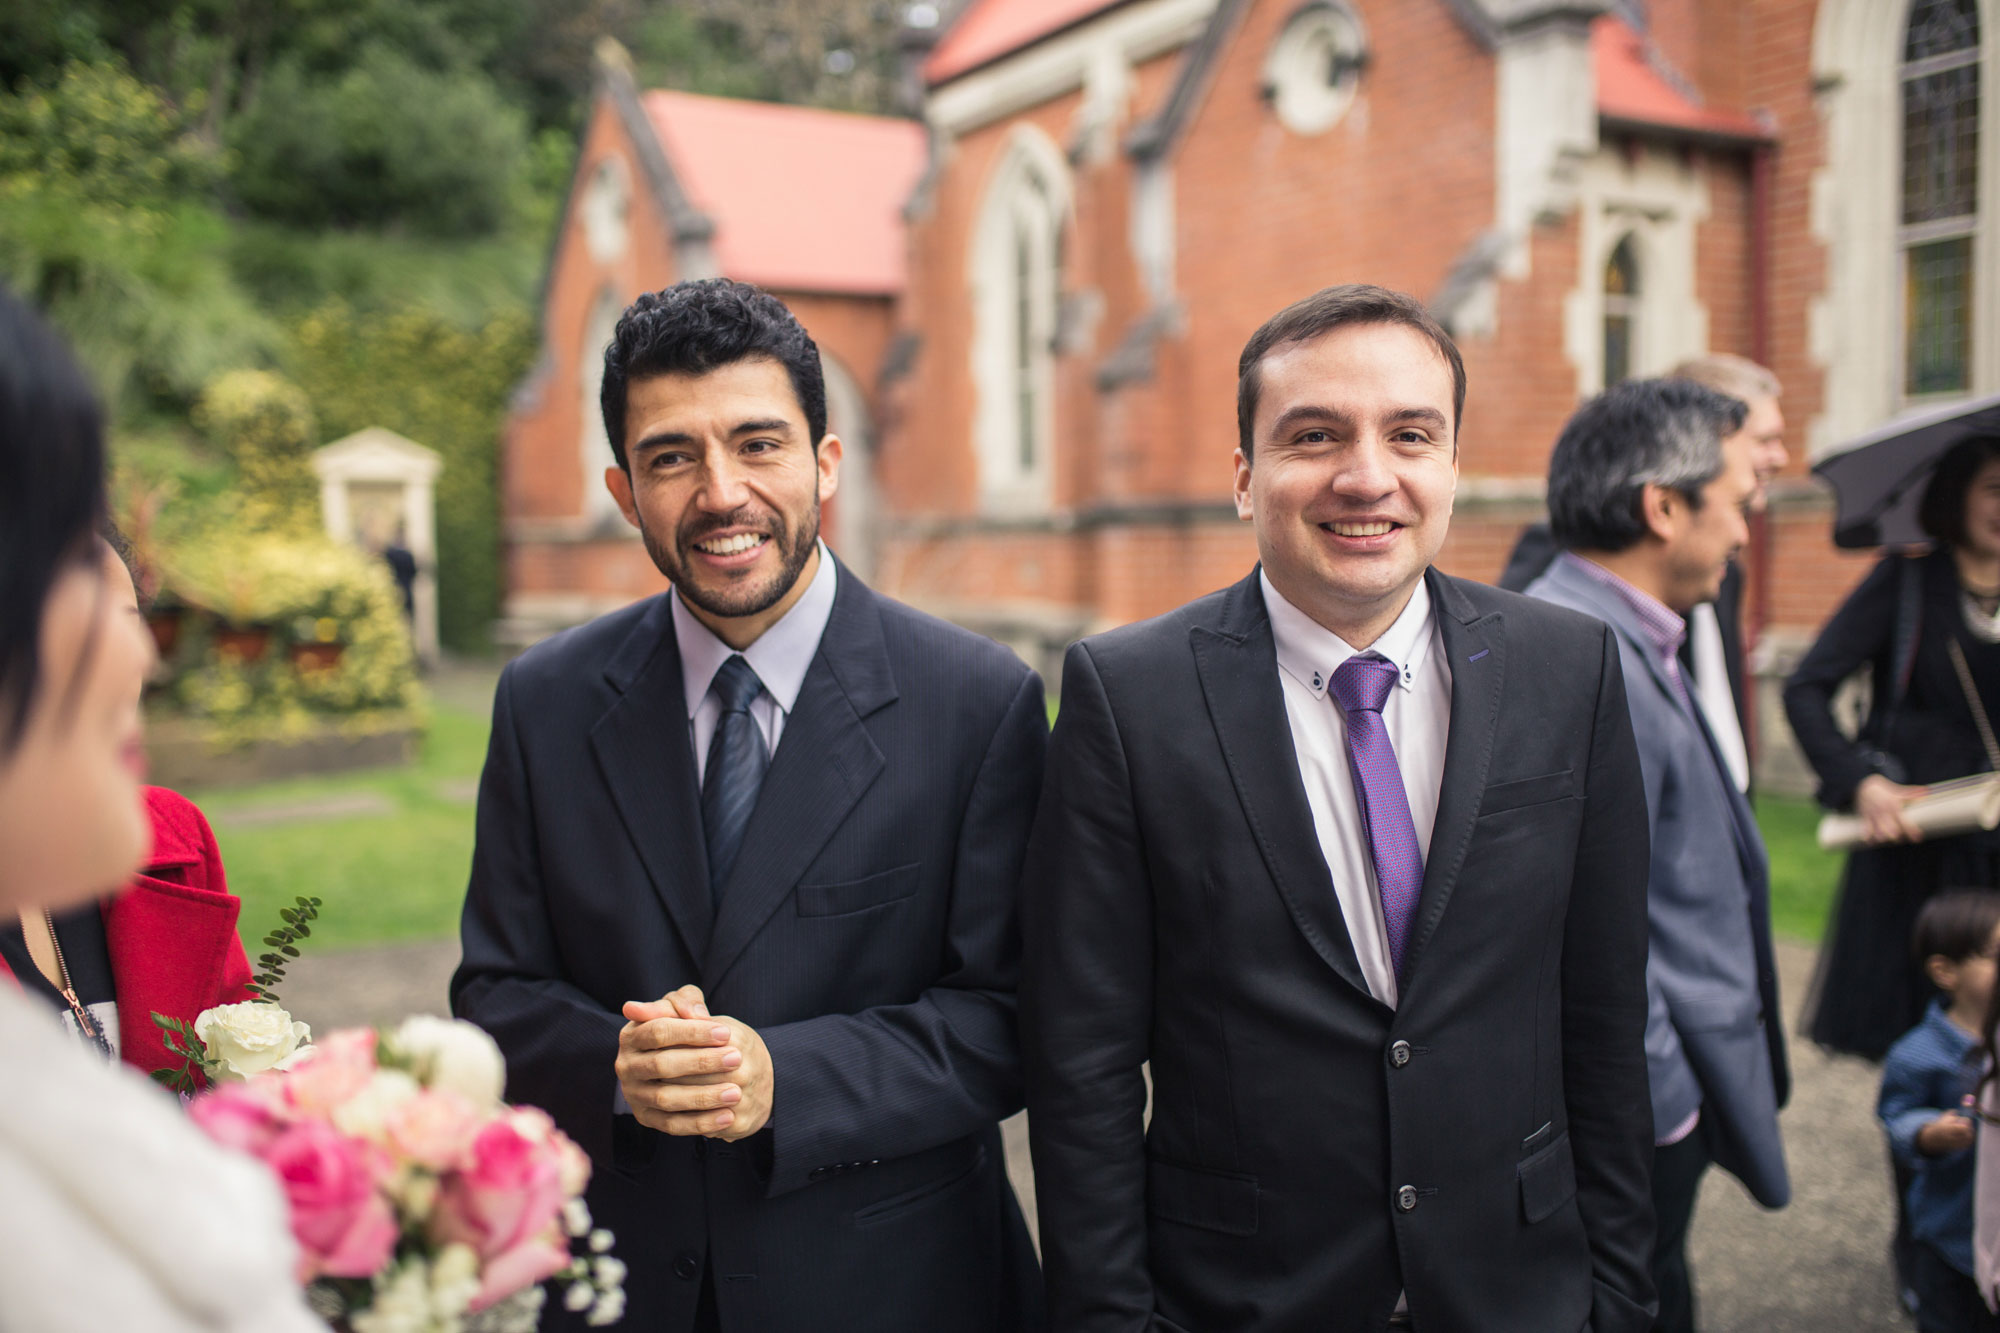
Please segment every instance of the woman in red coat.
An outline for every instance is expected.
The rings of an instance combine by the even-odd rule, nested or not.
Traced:
[[[251,971],[236,929],[241,900],[228,893],[218,846],[206,819],[188,799],[166,788],[149,787],[144,790],[152,832],[152,853],[129,889],[115,898],[65,911],[21,910],[17,920],[0,923],[0,975],[12,974],[24,990],[59,1010],[72,1034],[142,1072],[177,1067],[151,1017],[154,1012],[192,1022],[206,1008],[250,999]],[[106,586],[138,616],[137,594],[124,560],[106,555]]]

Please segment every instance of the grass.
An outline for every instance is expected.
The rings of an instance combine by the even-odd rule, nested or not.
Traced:
[[[418,761],[410,766],[188,792],[214,823],[230,887],[244,902],[240,928],[251,954],[296,896],[318,896],[324,902],[307,949],[446,937],[456,931],[470,864],[474,827],[472,789],[483,761],[488,725],[484,710],[438,703]],[[253,821],[275,809],[358,800],[382,804],[388,812]]]
[[[308,946],[346,947],[451,936],[456,931],[474,839],[472,792],[485,753],[490,681],[484,689],[449,691],[434,706],[433,722],[417,763],[408,767],[272,782],[252,788],[215,788],[190,792],[215,824],[231,888],[244,899],[243,934],[251,945],[278,922],[277,912],[299,895],[319,896],[325,902]],[[1819,943],[1843,859],[1818,849],[1814,836],[1820,812],[1811,802],[1765,796],[1757,801],[1757,813],[1770,856],[1774,929],[1782,937],[1809,944]],[[262,811],[370,800],[389,812],[254,822]]]

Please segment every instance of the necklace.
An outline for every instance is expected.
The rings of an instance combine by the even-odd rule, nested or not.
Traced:
[[[1961,597],[1963,618],[1969,632],[1979,641],[1989,644],[2000,643],[2000,592],[1982,596],[1966,588]]]

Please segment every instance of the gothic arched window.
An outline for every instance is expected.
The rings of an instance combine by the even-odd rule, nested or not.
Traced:
[[[1639,321],[1640,273],[1633,236],[1627,234],[1614,248],[1606,263],[1603,281],[1603,388],[1609,388],[1631,377],[1634,360],[1634,340]]]
[[[988,190],[973,249],[975,309],[974,369],[979,396],[977,426],[982,493],[988,502],[1003,507],[1031,507],[1045,501],[1053,444],[1055,359],[1060,296],[1061,246],[1067,181],[1060,153],[1040,135],[1025,130],[1009,149]]]
[[[1902,63],[1902,171],[1900,235],[1904,274],[1904,393],[1909,396],[1961,392],[1970,389],[1974,272],[1974,235],[1978,226],[1978,169],[1980,97],[1978,0],[1915,0],[1909,9]]]

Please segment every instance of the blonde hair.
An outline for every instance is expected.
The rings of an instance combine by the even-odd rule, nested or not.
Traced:
[[[1668,372],[1667,378],[1691,381],[1712,390],[1748,403],[1760,398],[1778,398],[1782,392],[1780,382],[1771,370],[1747,358],[1729,353],[1711,353],[1683,361]]]

